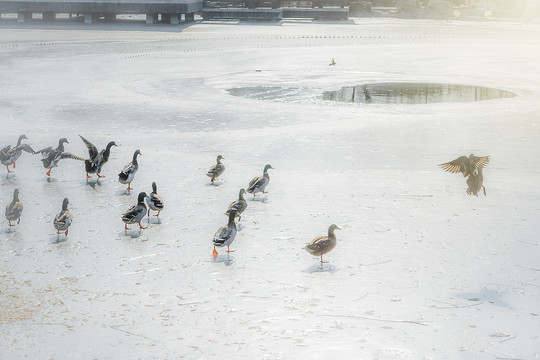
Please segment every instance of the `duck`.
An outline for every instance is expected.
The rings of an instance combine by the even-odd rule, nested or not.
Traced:
[[[50,177],[50,173],[52,168],[56,167],[61,159],[69,158],[77,160],[84,161],[83,158],[68,152],[64,152],[64,143],[70,143],[66,138],[60,138],[58,148],[54,149],[50,146],[41,150],[35,153],[41,153],[43,158],[42,157],[43,166],[48,169],[47,176]]]
[[[255,195],[255,197],[258,192],[267,193],[265,189],[268,184],[270,180],[270,178],[267,172],[270,169],[275,169],[269,164],[268,164],[264,167],[263,174],[263,175],[258,177],[254,177],[250,182],[248,186],[247,192]]]
[[[110,151],[112,146],[118,146],[114,141],[110,141],[107,145],[106,148],[98,152],[97,148],[93,144],[83,137],[84,136],[79,135],[79,136],[87,147],[89,154],[89,159],[85,159],[85,167],[86,171],[87,179],[91,178],[90,173],[95,173],[100,178],[105,176],[100,174],[101,170],[104,164],[107,163],[110,155]]]
[[[235,222],[236,210],[231,210],[229,216],[229,220],[227,225],[219,228],[215,234],[213,240],[214,249],[212,255],[214,259],[218,257],[218,253],[216,250],[216,246],[219,247],[227,246],[227,253],[234,252],[234,250],[230,250],[230,246],[234,240],[236,236],[237,230]]]
[[[20,218],[23,210],[23,206],[18,196],[19,196],[19,190],[15,189],[13,194],[13,198],[12,202],[8,205],[7,206],[5,212],[5,216],[9,223],[9,227],[15,226],[15,224],[10,223],[13,221],[17,221],[17,224],[21,223],[20,222]]]
[[[483,184],[483,180],[482,167],[478,167],[480,168],[475,168],[468,177],[466,182],[468,186],[467,193],[469,195],[473,195],[478,196],[478,192],[482,189],[485,196],[487,196],[486,191],[486,190]]]
[[[481,156],[479,157],[472,154],[468,156],[461,156],[449,162],[438,165],[443,168],[446,172],[457,173],[461,172],[463,175],[463,177],[467,177],[472,173],[474,169],[482,168],[488,164],[489,160],[489,156]]]
[[[8,168],[11,164],[15,169],[16,164],[16,160],[20,157],[23,151],[33,154],[35,154],[35,152],[30,145],[21,143],[23,139],[28,139],[24,134],[19,136],[16,147],[11,148],[10,144],[0,150],[0,162],[6,166],[8,174],[14,172]]]
[[[119,178],[119,182],[123,184],[128,184],[127,191],[133,190],[130,186],[130,184],[134,178],[135,173],[138,171],[138,165],[137,156],[143,154],[139,151],[141,150],[136,150],[134,153],[132,161],[124,166],[123,170],[118,174]]]
[[[224,172],[225,168],[225,167],[221,162],[221,160],[225,158],[221,155],[218,155],[216,160],[216,164],[212,166],[209,170],[206,175],[211,178],[211,183],[213,184],[217,177],[218,177]]]
[[[243,196],[246,192],[246,190],[242,188],[239,193],[239,196],[238,200],[233,201],[229,206],[228,210],[225,213],[225,215],[229,216],[231,211],[234,210],[236,211],[236,216],[238,217],[238,221],[242,220],[241,219],[241,215],[247,207],[247,203]]]
[[[334,59],[335,58],[332,58],[330,63],[329,66],[333,66],[337,64],[336,63]]]
[[[304,248],[312,255],[316,256],[320,256],[321,265],[328,262],[323,260],[323,255],[326,254],[336,247],[337,241],[334,231],[337,229],[341,229],[335,224],[333,224],[329,227],[327,236],[321,236],[317,237],[307,244]]]
[[[158,214],[154,216],[159,217],[160,212],[163,210],[164,206],[163,200],[161,196],[157,193],[157,186],[155,182],[152,182],[152,191],[150,195],[146,199],[146,200],[148,207],[148,216],[150,216],[150,212],[151,210],[156,211],[159,213]]]
[[[138,203],[130,208],[124,213],[122,215],[122,220],[125,224],[125,232],[127,235],[127,231],[130,230],[127,225],[132,224],[138,223],[140,229],[144,229],[148,228],[141,225],[142,220],[147,213],[147,208],[145,204],[145,199],[149,196],[144,192],[140,192],[138,196]]]
[[[69,201],[67,197],[63,201],[62,206],[62,210],[58,213],[54,219],[53,223],[59,237],[60,233],[63,231],[66,237],[67,237],[70,225],[72,224],[72,215],[68,208]]]

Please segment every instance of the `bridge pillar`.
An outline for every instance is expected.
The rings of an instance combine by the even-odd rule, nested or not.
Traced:
[[[194,21],[195,13],[186,13],[185,16],[185,22],[190,22]]]
[[[32,20],[32,12],[28,11],[21,11],[19,12],[18,13],[17,22],[19,23],[23,23],[26,21]]]
[[[167,13],[162,13],[161,16],[161,22],[166,23],[170,23],[171,21],[171,14]]]
[[[170,14],[170,24],[179,24],[181,14],[173,13],[174,14]]]
[[[56,18],[56,13],[54,12],[43,12],[42,15],[42,20],[47,22],[54,21]]]
[[[158,14],[154,14],[156,13],[152,14],[146,14],[146,24],[153,24],[157,22],[158,20]]]

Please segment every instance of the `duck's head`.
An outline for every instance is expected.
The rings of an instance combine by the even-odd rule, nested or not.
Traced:
[[[148,197],[148,194],[147,196],[146,192],[140,192],[138,196],[138,203],[141,204],[139,203],[144,203],[144,199]]]
[[[264,169],[263,172],[264,173],[268,172],[266,171],[270,169],[275,169],[269,164],[267,164]]]
[[[18,200],[19,190],[20,189],[15,189],[13,194],[13,198],[14,200]]]
[[[106,149],[109,149],[113,146],[119,146],[114,142],[116,141],[111,141],[107,144]]]
[[[142,155],[141,151],[138,149],[134,152],[134,157],[139,156],[137,155]]]
[[[152,189],[154,193],[157,193],[157,186],[155,182],[152,182]]]
[[[333,224],[329,227],[328,232],[329,234],[333,233],[336,229],[342,230],[335,224]]]
[[[61,138],[59,141],[59,143],[60,145],[64,143],[68,143],[69,145],[69,141],[65,138]]]
[[[239,198],[242,198],[243,195],[247,193],[245,189],[243,188],[242,188],[239,193]]]
[[[63,211],[67,210],[67,209],[69,202],[68,198],[66,198],[68,197],[64,198],[62,205],[62,209]]]
[[[218,155],[216,160],[218,164],[220,164],[222,159],[225,159],[222,155]]]
[[[21,141],[24,139],[29,139],[26,137],[27,136],[23,134],[19,136],[17,144],[20,145]]]

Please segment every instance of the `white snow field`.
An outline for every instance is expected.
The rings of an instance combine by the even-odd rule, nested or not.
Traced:
[[[10,230],[4,217],[0,224],[0,359],[536,359],[540,353],[540,144],[540,25],[503,22],[474,22],[380,19],[354,19],[348,22],[283,21],[278,23],[203,22],[179,27],[137,24],[50,25],[5,23],[0,29],[0,143],[14,145],[21,133],[36,151],[67,137],[66,151],[88,157],[79,133],[102,149],[111,139],[118,143],[102,172],[105,178],[87,182],[82,161],[62,159],[48,182],[39,155],[22,154],[9,178],[1,166],[0,195],[2,210],[18,187],[24,208],[20,224]],[[367,83],[388,81],[445,83],[484,86],[514,91],[518,97],[475,102],[404,105],[356,104],[321,100],[322,92]],[[271,163],[269,193],[256,198],[250,195],[229,260],[221,247],[217,261],[211,259],[213,233],[228,222],[224,212],[251,178],[261,174],[265,165]],[[462,175],[446,173],[437,165],[471,153],[491,156],[483,174],[488,196],[468,196]],[[135,225],[125,236],[120,215],[135,204],[139,191],[150,192],[154,180],[165,203],[160,225],[154,216],[140,234]],[[319,259],[301,248],[310,240],[326,233],[331,223],[339,224],[337,247],[324,258],[330,262],[321,269]],[[273,100],[232,96],[226,89],[244,87],[290,89],[292,95]],[[52,221],[67,196],[74,219],[67,239],[57,237]],[[139,167],[128,196],[116,175],[140,148]],[[206,172],[221,153],[226,171],[212,187]]]

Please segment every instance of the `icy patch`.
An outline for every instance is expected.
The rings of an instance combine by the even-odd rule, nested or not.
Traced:
[[[326,91],[323,96],[325,100],[339,101],[361,103],[398,104],[415,104],[469,102],[489,100],[504,98],[509,98],[518,96],[514,93],[506,90],[484,87],[466,85],[446,84],[424,83],[378,83],[374,84],[367,84],[356,86],[348,86],[336,91]]]

